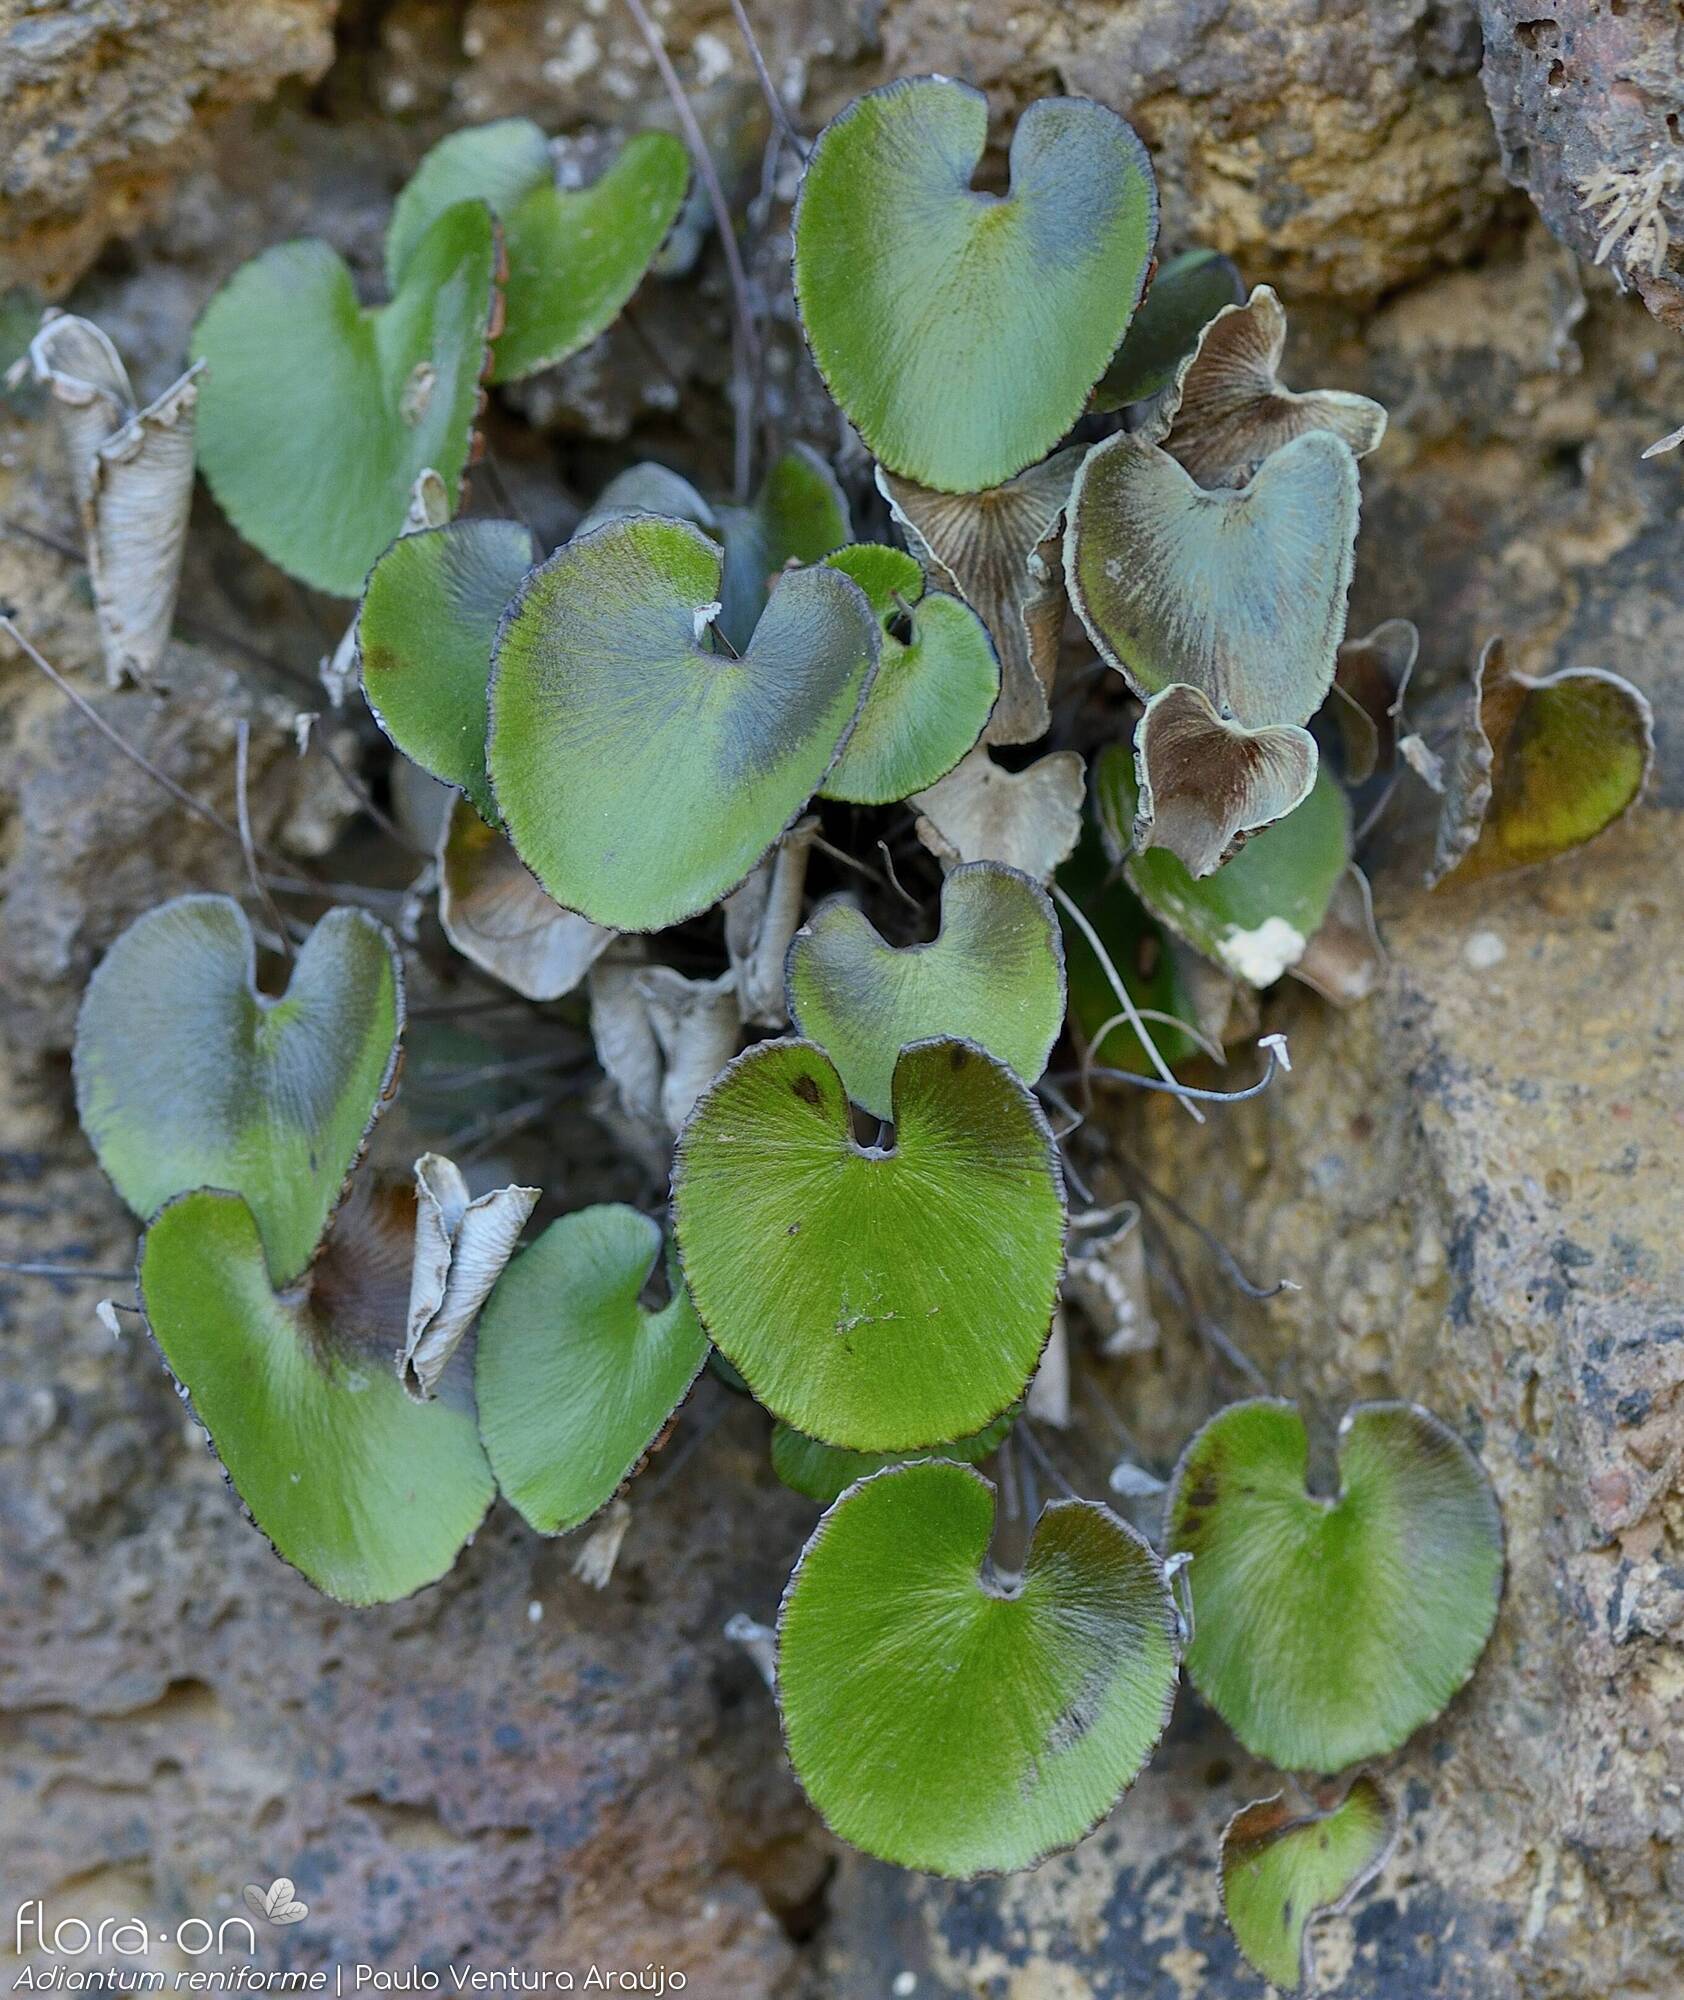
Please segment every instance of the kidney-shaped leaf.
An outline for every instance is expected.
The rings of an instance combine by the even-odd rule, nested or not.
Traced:
[[[1182,364],[1154,433],[1163,437],[1162,420],[1170,420],[1165,447],[1203,487],[1242,487],[1272,453],[1294,438],[1317,429],[1337,435],[1360,458],[1379,445],[1387,424],[1386,410],[1367,397],[1342,391],[1291,392],[1280,382],[1278,371],[1285,345],[1286,317],[1276,294],[1269,286],[1257,286],[1245,305],[1227,305],[1204,327],[1195,352]]]
[[[893,1075],[894,1144],[862,1147],[853,1138],[845,1086],[823,1051],[807,1041],[763,1043],[736,1060],[700,1098],[680,1138],[673,1173],[675,1227],[690,1292],[713,1340],[774,1415],[827,1442],[867,1451],[911,1449],[981,1429],[1023,1393],[1048,1334],[1062,1254],[1064,1211],[1061,1178],[1048,1128],[1035,1100],[1011,1072],[971,1044],[950,1040],[917,1044],[901,1053]]]
[[[670,1302],[653,1312],[639,1303],[663,1245],[659,1225],[630,1207],[607,1203],[560,1218],[508,1267],[481,1316],[477,1339],[476,1385],[481,1431],[500,1489],[530,1525],[546,1535],[570,1531],[605,1506],[641,1463],[696,1379],[707,1358],[708,1340],[675,1271]]]
[[[881,1119],[891,1116],[892,1080],[900,1050],[909,1043],[945,1036],[973,1041],[1031,1085],[1041,1076],[1062,1023],[1065,1000],[1062,937],[1049,896],[1027,876],[997,863],[984,862],[956,868],[943,882],[940,931],[933,942],[897,949],[887,945],[863,913],[840,899],[826,902],[794,937],[788,960],[788,999],[797,1032],[821,1045],[833,1059],[851,1100]]]
[[[791,1761],[811,1800],[835,1833],[885,1860],[954,1878],[1024,1868],[1080,1839],[1107,1814],[1141,1770],[1167,1725],[1177,1677],[1176,1621],[1160,1565],[1145,1541],[1104,1508],[1084,1501],[1055,1502],[1040,1514],[1021,1576],[1001,1576],[989,1559],[995,1491],[980,1475],[952,1463],[931,1462],[879,1473],[848,1491],[818,1524],[787,1589],[779,1620],[778,1689]]]
[[[795,285],[809,344],[829,388],[876,456],[891,470],[943,491],[973,492],[998,485],[1050,450],[1074,423],[1129,323],[1145,279],[1157,230],[1157,194],[1147,154],[1133,130],[1111,110],[1083,99],[1048,98],[1029,106],[1012,136],[1010,193],[996,196],[971,185],[987,140],[988,106],[981,92],[946,78],[903,79],[862,95],[824,129],[807,161],[795,221]]]
[[[1161,264],[1118,352],[1093,393],[1093,408],[1104,413],[1156,394],[1173,380],[1181,363],[1193,351],[1205,326],[1226,306],[1237,304],[1246,296],[1237,269],[1228,257],[1209,249],[1189,250]]]
[[[511,382],[564,359],[592,341],[612,323],[644,275],[684,203],[690,166],[683,144],[667,133],[647,132],[631,138],[599,179],[580,189],[558,187],[548,143],[540,129],[526,120],[510,118],[454,134],[432,147],[398,199],[385,242],[388,279],[396,294],[432,223],[450,206],[472,196],[484,200],[502,222],[507,255],[506,318],[494,351],[494,381]]]
[[[277,1285],[294,1281],[311,1259],[394,1078],[403,1013],[401,972],[390,933],[364,912],[344,907],[329,912],[309,934],[281,999],[257,992],[252,934],[239,907],[224,896],[196,895],[177,899],[143,915],[117,940],[89,982],[78,1020],[74,1060],[78,1115],[102,1165],[131,1209],[146,1219],[172,1197],[207,1185],[240,1193],[251,1206]]]
[[[533,538],[519,523],[495,519],[471,519],[402,536],[379,558],[370,574],[355,628],[365,698],[379,725],[403,753],[435,777],[466,792],[483,818],[497,818],[485,764],[488,683],[498,621],[536,558]]]
[[[496,648],[488,762],[498,806],[516,850],[555,900],[608,928],[652,932],[696,915],[740,883],[822,782],[855,718],[878,653],[878,625],[856,584],[826,567],[783,576],[741,660],[711,649],[706,639],[719,602],[722,564],[719,548],[692,524],[639,514],[610,522],[568,543],[531,575],[504,620]]]
[[[1206,491],[1165,451],[1121,433],[1088,454],[1071,495],[1064,566],[1073,601],[1097,648],[1144,699],[1179,681],[1200,689],[1220,714],[1249,727],[1304,723],[1320,705],[1332,681],[1351,574],[1359,511],[1358,474],[1350,448],[1329,432],[1315,431],[1284,445],[1243,488]]]
[[[1350,810],[1341,787],[1321,768],[1302,804],[1252,838],[1215,873],[1196,880],[1177,856],[1164,847],[1131,851],[1131,832],[1140,803],[1133,756],[1124,745],[1103,750],[1095,764],[1095,792],[1100,819],[1113,853],[1123,858],[1128,882],[1159,921],[1230,974],[1256,987],[1267,987],[1297,963],[1323,923],[1350,860]]]
[[[1309,1926],[1317,1916],[1342,1912],[1383,1867],[1396,1841],[1396,1815],[1379,1783],[1365,1774],[1356,1778],[1340,1802],[1324,1811],[1295,1809],[1282,1794],[1250,1805],[1235,1815],[1222,1833],[1221,1880],[1225,1914],[1243,1955],[1264,1978],[1283,1991],[1293,1992],[1310,1983]]]
[[[786,1486],[828,1507],[847,1489],[873,1473],[918,1460],[939,1459],[970,1463],[981,1461],[998,1448],[1012,1428],[1020,1406],[1015,1405],[981,1430],[964,1438],[942,1442],[911,1453],[863,1453],[823,1443],[780,1421],[774,1425],[770,1451],[774,1472]]]
[[[1567,669],[1542,679],[1520,674],[1507,665],[1503,642],[1495,638],[1484,648],[1474,673],[1471,699],[1447,761],[1448,789],[1431,884],[1452,871],[1458,884],[1553,859],[1594,838],[1624,815],[1640,798],[1653,757],[1653,718],[1648,701],[1624,677],[1594,669]]]
[[[1503,1570],[1501,1522],[1492,1490],[1474,1453],[1435,1416],[1404,1402],[1354,1406],[1338,1433],[1339,1492],[1331,1498],[1307,1491],[1308,1441],[1303,1421],[1292,1404],[1260,1398],[1224,1409],[1194,1437],[1177,1468],[1168,1503],[1165,1548],[1193,1556],[1190,1578],[1197,1625],[1186,1663],[1195,1685],[1251,1751],[1283,1768],[1331,1773],[1390,1752],[1438,1714],[1472,1675],[1495,1621]]]
[[[1284,818],[1304,800],[1315,780],[1318,764],[1315,739],[1299,725],[1275,725],[1253,730],[1222,720],[1199,689],[1176,683],[1151,698],[1136,729],[1135,753],[1139,790],[1134,845],[1143,852],[1156,847],[1176,857],[1195,879],[1211,875],[1246,837]]]
[[[199,391],[199,462],[216,497],[239,532],[271,560],[312,586],[343,597],[356,597],[373,562],[401,532],[419,473],[436,470],[454,506],[470,450],[496,302],[497,231],[485,203],[467,200],[444,211],[420,241],[388,306],[374,310],[359,306],[350,272],[330,246],[312,239],[278,246],[243,267],[210,303],[193,332],[192,355],[207,364]]]
[[[392,1364],[403,1323],[379,1332],[345,1326],[309,1296],[275,1295],[253,1214],[235,1194],[201,1189],[169,1203],[146,1231],[140,1267],[141,1301],[154,1337],[251,1516],[279,1553],[327,1593],[357,1605],[398,1599],[443,1575],[483,1517],[495,1489],[469,1412],[449,1400],[411,1401]]]
[[[999,694],[1002,673],[986,628],[968,604],[941,591],[926,591],[924,571],[913,557],[888,546],[862,544],[840,550],[827,560],[854,580],[866,594],[882,628],[880,662],[867,702],[842,754],[825,783],[825,796],[861,804],[891,804],[939,781],[978,742]]]

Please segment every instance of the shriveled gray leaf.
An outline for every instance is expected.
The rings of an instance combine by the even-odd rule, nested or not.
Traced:
[[[1289,972],[1336,1005],[1352,1005],[1372,995],[1384,978],[1388,961],[1376,929],[1371,888],[1363,871],[1353,862],[1336,888],[1322,924]]]
[[[785,993],[784,969],[790,943],[799,925],[809,853],[820,822],[814,817],[805,817],[783,836],[776,848],[724,902],[725,938],[742,1023],[774,1028],[786,1026],[789,1019]]]
[[[575,530],[575,535],[581,535],[611,520],[638,513],[688,520],[712,534],[719,534],[719,522],[714,509],[689,481],[669,468],[654,461],[641,461],[625,469],[606,485]]]
[[[416,1208],[414,1260],[404,1345],[398,1357],[399,1376],[407,1392],[417,1401],[430,1401],[438,1394],[441,1380],[512,1254],[540,1193],[539,1189],[512,1185],[472,1199],[460,1169],[443,1155],[427,1153],[415,1163]]]
[[[1059,1429],[1067,1429],[1071,1422],[1070,1375],[1068,1331],[1062,1310],[1055,1306],[1048,1341],[1026,1394],[1025,1413],[1031,1420],[1045,1423]]]
[[[446,935],[457,951],[528,999],[549,1002],[575,990],[617,934],[557,905],[543,890],[503,835],[486,825],[464,795],[456,795],[446,816],[438,848],[439,918]]]
[[[703,1089],[736,1052],[741,1029],[735,976],[729,971],[712,980],[691,980],[668,966],[646,964],[640,941],[624,940],[590,972],[591,1024],[598,1057],[632,1126],[629,1136],[646,1157],[664,1158],[671,1140]]]
[[[1488,640],[1470,670],[1460,696],[1454,731],[1440,765],[1443,801],[1435,835],[1434,852],[1424,880],[1430,889],[1446,876],[1467,856],[1477,841],[1492,797],[1494,751],[1481,719],[1483,692],[1488,669],[1501,669],[1505,643],[1500,636]]]
[[[917,557],[941,584],[967,601],[987,625],[1001,665],[1001,694],[982,739],[986,745],[1036,741],[1050,726],[1049,698],[1056,670],[1066,603],[1061,564],[1060,526],[1084,449],[1072,447],[1060,451],[995,490],[969,495],[933,491],[878,467],[877,482]]]
[[[1102,1235],[1082,1236],[1068,1258],[1063,1295],[1077,1306],[1094,1330],[1100,1354],[1108,1358],[1155,1350],[1160,1337],[1148,1290],[1143,1237],[1138,1206],[1130,1204],[1113,1229]]]
[[[591,967],[587,980],[591,1030],[597,1058],[607,1078],[615,1125],[624,1143],[653,1171],[660,1171],[670,1149],[670,1139],[661,1111],[662,1055],[638,981],[647,967],[647,948],[640,938],[622,938]]]
[[[1420,647],[1416,625],[1404,618],[1385,621],[1360,638],[1346,640],[1339,648],[1329,708],[1341,737],[1345,780],[1355,786],[1363,783],[1377,770],[1390,770],[1398,751],[1404,698]]]
[[[1150,700],[1135,733],[1135,754],[1140,796],[1133,838],[1138,851],[1160,846],[1177,856],[1196,879],[1214,872],[1248,835],[1284,817],[1301,802],[1314,782],[1318,758],[1313,737],[1297,725],[1249,730],[1221,718],[1201,690],[1178,683]]]
[[[1164,397],[1151,432],[1204,488],[1245,486],[1272,451],[1309,431],[1326,430],[1341,438],[1359,458],[1380,443],[1388,421],[1383,407],[1369,398],[1342,391],[1292,392],[1278,377],[1286,336],[1286,315],[1272,287],[1259,285],[1244,305],[1226,306],[1209,322]]]
[[[82,526],[108,681],[115,687],[127,677],[145,681],[158,667],[169,639],[184,550],[194,474],[194,425],[199,367],[190,370],[147,407],[138,408],[123,364],[108,336],[90,321],[49,309],[27,353],[33,379],[48,390],[58,418]]]
[[[1045,884],[1074,848],[1079,837],[1086,780],[1082,758],[1070,750],[1051,753],[1017,773],[996,765],[981,745],[935,786],[913,796],[918,837],[946,868],[981,860],[997,860]]]
[[[630,1502],[621,1495],[611,1502],[578,1550],[571,1563],[572,1575],[598,1591],[605,1589],[611,1580],[633,1517]]]
[[[689,979],[672,968],[658,964],[645,970],[637,981],[662,1058],[661,1112],[671,1132],[677,1133],[704,1089],[737,1053],[740,1028],[735,977],[730,971],[708,981]]]

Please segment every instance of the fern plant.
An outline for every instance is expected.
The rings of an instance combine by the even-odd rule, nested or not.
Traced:
[[[1393,1813],[1370,1771],[1455,1697],[1486,1646],[1502,1589],[1501,1522],[1476,1456],[1444,1423],[1404,1401],[1357,1406],[1338,1429],[1333,1489],[1311,1491],[1305,1414],[1270,1398],[1222,1408],[1188,1445],[1152,1536],[1098,1500],[1054,1500],[1011,1565],[1001,1559],[985,1463],[1013,1434],[1079,1272],[1116,1317],[1133,1277],[1109,1217],[1072,1213],[1049,1063],[1208,1100],[1176,1073],[1212,1043],[1208,999],[1298,976],[1341,1003],[1374,991],[1384,964],[1353,842],[1352,788],[1418,773],[1444,801],[1435,875],[1533,862],[1579,844],[1626,809],[1648,768],[1642,700],[1606,674],[1526,682],[1488,651],[1449,736],[1432,746],[1405,713],[1414,629],[1345,636],[1363,457],[1382,441],[1385,413],[1365,397],[1285,387],[1281,303],[1206,250],[1157,262],[1158,196],[1145,148],[1116,111],[1081,99],[1039,101],[1016,124],[1004,193],[979,189],[987,103],[965,85],[924,76],[858,98],[812,144],[795,212],[791,285],[815,364],[876,468],[851,494],[807,444],[785,441],[752,494],[707,497],[669,466],[630,466],[553,552],[512,521],[457,513],[483,389],[553,363],[602,331],[648,269],[686,194],[676,142],[635,140],[593,188],[559,191],[542,134],[514,120],[447,139],[399,198],[387,240],[390,301],[369,309],[323,245],[284,245],[234,276],[198,327],[200,464],[237,528],[301,580],[358,599],[353,674],[395,748],[455,792],[437,856],[445,933],[476,964],[543,1005],[583,995],[628,1147],[670,1161],[670,1200],[575,1209],[517,1249],[538,1189],[481,1193],[436,1154],[393,1183],[362,1157],[394,1089],[405,1018],[402,947],[356,911],[324,916],[273,997],[237,905],[191,896],[140,918],[96,972],[78,1026],[75,1075],[84,1130],[142,1222],[141,1301],[155,1341],[257,1527],[319,1588],[358,1605],[398,1598],[444,1575],[498,1493],[543,1535],[591,1523],[654,1452],[706,1367],[765,1407],[776,1474],[825,1508],[784,1593],[775,1674],[790,1761],[839,1835],[904,1866],[955,1876],[1031,1866],[1107,1815],[1153,1754],[1184,1672],[1252,1750],[1320,1788],[1242,1812],[1223,1843],[1223,1896],[1243,1950],[1277,1984],[1300,1977],[1306,1923],[1382,1865]],[[938,916],[904,890],[885,842],[909,821],[940,887]],[[1060,703],[1097,672],[1113,692],[1101,705]],[[810,908],[816,855],[836,886]]]

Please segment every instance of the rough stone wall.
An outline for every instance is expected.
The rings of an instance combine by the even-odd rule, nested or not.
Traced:
[[[1258,1271],[1306,1285],[1263,1309],[1236,1303],[1189,1247],[1203,1304],[1284,1388],[1418,1397],[1476,1438],[1504,1498],[1511,1580],[1494,1650],[1469,1693],[1394,1765],[1407,1835],[1383,1881],[1321,1939],[1326,1989],[1350,2000],[1659,2000],[1684,1982],[1680,1861],[1684,1280],[1676,1220],[1680,1123],[1677,845],[1684,806],[1680,464],[1637,455],[1684,412],[1684,363],[1669,335],[1556,244],[1502,193],[1463,7],[1027,6],[816,0],[763,13],[775,69],[799,65],[815,116],[890,69],[936,65],[987,84],[1002,110],[1049,86],[1111,95],[1162,148],[1170,230],[1219,242],[1285,286],[1295,328],[1288,376],[1370,391],[1394,412],[1367,490],[1353,626],[1406,614],[1422,625],[1426,691],[1498,629],[1527,669],[1600,664],[1632,675],[1658,702],[1662,763],[1652,802],[1591,852],[1547,874],[1424,896],[1402,801],[1375,834],[1390,985],[1349,1016],[1284,990],[1265,1009],[1294,1039],[1294,1076],[1199,1132],[1165,1106],[1125,1107],[1121,1137]],[[769,1482],[760,1419],[705,1395],[693,1454],[640,1490],[620,1572],[600,1598],[570,1576],[569,1555],[498,1514],[448,1582],[405,1606],[353,1614],[320,1600],[249,1532],[141,1338],[113,1343],[90,1314],[100,1287],[0,1278],[0,1872],[65,1912],[137,1908],[157,1928],[224,1911],[245,1879],[292,1873],[313,1917],[285,1946],[301,1964],[363,1958],[677,1965],[696,1993],[854,2000],[891,1990],[996,2000],[1214,2000],[1258,1992],[1216,1917],[1213,1840],[1226,1815],[1273,1783],[1188,1696],[1161,1762],[1093,1841],[1025,1878],[947,1889],[841,1854],[816,1827],[781,1764],[770,1696],[720,1628],[734,1610],[767,1617],[813,1512]],[[159,220],[73,297],[112,326],[144,385],[161,387],[209,290],[262,243],[316,229],[374,277],[386,198],[431,136],[470,115],[633,121],[659,102],[645,59],[612,6],[401,2],[349,43],[316,108],[230,114]],[[0,662],[1,1247],[122,1271],[135,1235],[71,1125],[62,1056],[85,967],[127,918],[172,889],[237,886],[240,854],[179,818],[16,660]],[[321,768],[296,764],[286,726],[343,608],[308,603],[247,554],[201,503],[172,674],[203,699],[154,715],[145,696],[104,697],[75,563],[10,530],[0,534],[0,588],[59,662],[178,778],[228,810],[230,689],[252,713],[259,832],[318,852],[338,810]],[[505,475],[539,493],[670,436],[672,398],[636,341],[619,332],[558,377],[543,434],[500,428]],[[1166,1302],[1163,1352],[1112,1366],[1107,1385],[1164,1466],[1225,1384]],[[63,541],[74,529],[45,411],[0,409],[0,518]],[[707,278],[639,301],[645,336],[705,408],[724,324]],[[748,101],[726,10],[677,0],[668,31],[711,107]],[[1107,1439],[1086,1421],[1067,1448],[1099,1491]],[[601,1144],[582,1119],[553,1137],[588,1175]]]
[[[1605,262],[1672,329],[1684,331],[1684,18],[1664,0],[1480,0],[1485,46],[1483,76],[1509,176],[1529,192],[1555,233],[1583,256]]]
[[[332,59],[333,0],[74,0],[0,0],[0,288],[27,283],[51,298],[71,284],[110,237],[126,237],[161,208],[182,168],[204,156],[204,120],[230,103],[269,97],[286,77],[316,78]]]

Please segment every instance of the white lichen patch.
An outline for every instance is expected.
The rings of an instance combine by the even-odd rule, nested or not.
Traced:
[[[1282,918],[1272,916],[1254,930],[1231,929],[1217,944],[1217,954],[1225,969],[1252,985],[1261,988],[1272,984],[1303,956],[1308,939]]]

